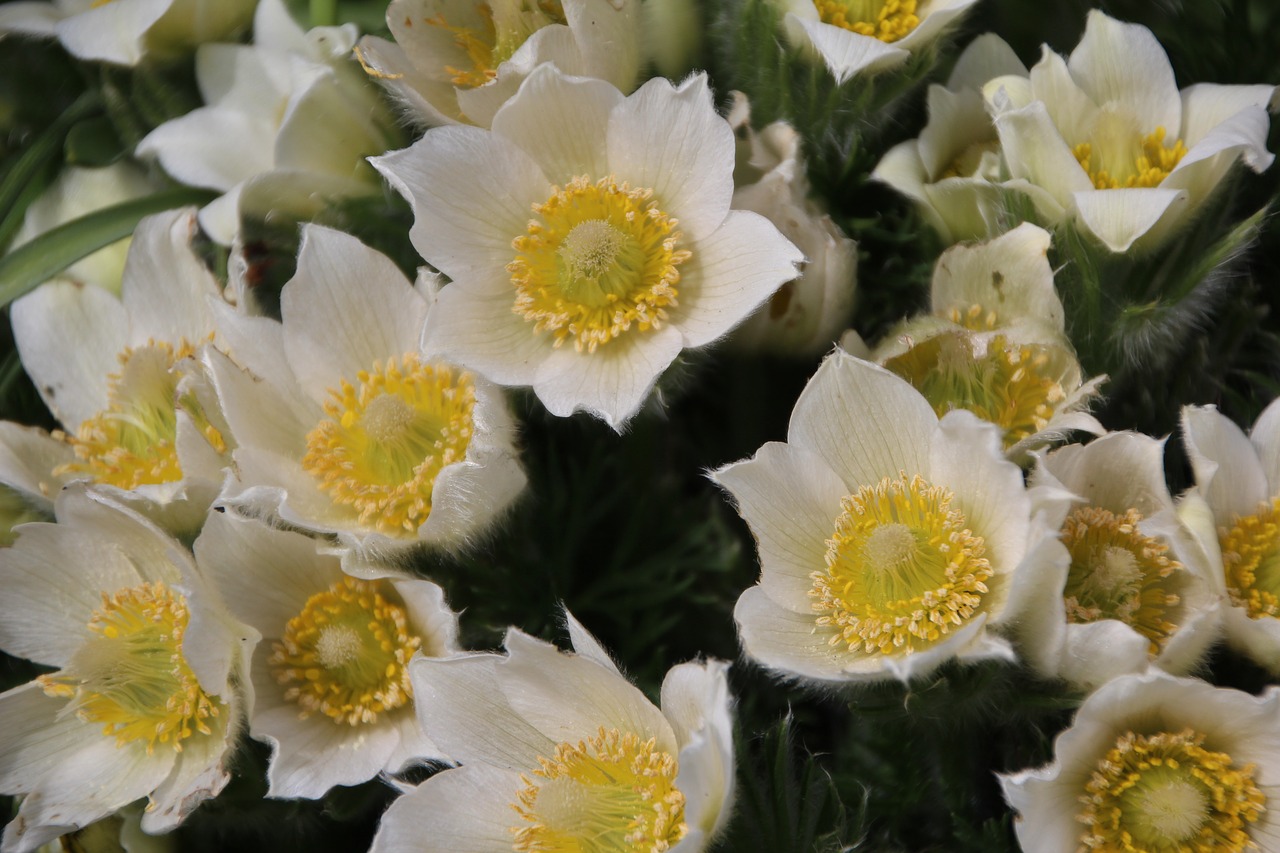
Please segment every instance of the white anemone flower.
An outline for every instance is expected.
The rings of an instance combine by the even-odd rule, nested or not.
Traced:
[[[1081,41],[1067,61],[1047,48],[1029,76],[998,77],[983,89],[1015,187],[1029,195],[1041,217],[1054,224],[1072,217],[1112,252],[1154,248],[1192,217],[1237,161],[1260,173],[1275,159],[1265,148],[1269,125],[1268,107],[1276,104],[1276,88],[1269,85],[1233,86],[1198,83],[1179,92],[1168,57],[1152,33],[1143,26],[1121,23],[1093,9]]]
[[[778,120],[757,133],[750,127],[750,108],[745,94],[732,92],[733,102],[728,119],[739,139],[735,172],[734,209],[751,210],[766,217],[807,256],[799,277],[782,285],[772,297],[734,332],[729,341],[742,350],[766,350],[803,355],[818,354],[830,349],[850,320],[855,298],[857,278],[857,246],[810,197],[810,188],[801,154],[801,137],[788,123]]]
[[[242,216],[282,211],[300,219],[310,217],[330,199],[375,194],[381,183],[364,162],[366,155],[381,153],[399,139],[391,116],[350,56],[357,34],[354,24],[316,28],[306,33],[294,22],[280,0],[261,0],[255,17],[253,45],[211,44],[201,47],[196,56],[196,78],[206,105],[158,126],[137,145],[138,157],[157,159],[166,172],[184,184],[211,189],[224,194],[201,210],[200,224],[218,243],[230,244],[237,234]]]
[[[870,176],[912,199],[923,216],[946,242],[979,239],[1000,233],[1003,215],[1001,183],[1007,178],[1007,170],[1000,152],[998,137],[982,97],[982,87],[990,80],[1004,75],[1027,76],[1027,70],[1009,45],[992,32],[978,37],[961,53],[945,86],[930,84],[928,91],[928,120],[918,138],[902,142],[885,153]]]
[[[1180,521],[1164,478],[1164,441],[1131,432],[1109,433],[1086,445],[1068,445],[1041,458],[1031,479],[1033,500],[1045,490],[1070,492],[1073,504],[1061,527],[1063,547],[1060,560],[1036,565],[1037,576],[1020,587],[1028,596],[1017,630],[1026,659],[1045,677],[1063,679],[1075,687],[1090,690],[1123,673],[1145,671],[1150,665],[1180,676],[1194,671],[1219,635],[1220,617],[1217,594],[1209,581],[1202,553],[1190,542],[1190,533]]]
[[[433,128],[411,148],[374,159],[375,165],[412,204],[416,218],[409,237],[426,261],[451,278],[427,321],[423,344],[503,385],[530,385],[552,414],[564,416],[583,409],[619,428],[638,410],[658,377],[685,347],[703,347],[728,332],[795,274],[801,255],[763,216],[730,209],[735,140],[727,122],[715,113],[705,75],[692,76],[678,87],[656,78],[628,97],[607,82],[565,76],[550,64],[539,67],[495,117],[492,132],[468,127]]]
[[[596,640],[569,615],[569,630],[576,654],[564,654],[554,646],[511,628],[505,639],[508,655],[480,654],[445,660],[418,658],[410,665],[420,718],[428,735],[462,766],[439,773],[395,801],[384,816],[371,850],[375,853],[454,853],[529,853],[542,850],[664,850],[673,853],[699,853],[727,824],[733,801],[734,767],[730,705],[725,662],[685,663],[672,668],[662,682],[660,710],[624,677]]]
[[[57,37],[68,52],[79,58],[132,66],[149,57],[171,59],[202,43],[231,37],[250,22],[257,0],[54,0],[50,2],[14,2],[0,6],[0,36],[9,33],[40,37]]]
[[[812,51],[820,57],[839,84],[858,74],[868,74],[891,69],[906,62],[910,55],[927,47],[961,17],[977,0],[774,0],[784,11],[784,25],[788,37],[794,46]]]
[[[22,226],[12,241],[15,248],[56,227],[104,208],[146,196],[160,190],[160,183],[131,161],[120,161],[102,168],[66,167],[50,187],[27,208]],[[116,294],[120,292],[130,239],[126,237],[79,260],[57,275],[57,279],[84,283],[103,288]]]
[[[437,748],[422,734],[414,710],[408,663],[415,654],[442,658],[457,653],[457,619],[444,602],[443,590],[432,582],[384,573],[360,579],[344,574],[336,557],[317,553],[313,540],[301,534],[279,530],[227,513],[214,513],[193,546],[197,562],[221,594],[229,610],[263,636],[253,655],[251,672],[255,696],[248,732],[272,745],[267,797],[319,799],[334,785],[356,785],[383,773],[395,773],[413,762],[443,757]]]
[[[1183,437],[1196,479],[1196,488],[1184,498],[1180,510],[1204,550],[1214,584],[1226,601],[1224,624],[1227,642],[1270,671],[1280,674],[1280,399],[1264,409],[1248,435],[1213,406],[1187,406],[1182,413]]]
[[[781,676],[828,683],[911,678],[929,672],[950,659],[1013,659],[1011,645],[991,630],[1007,627],[1012,590],[1030,563],[1051,558],[1057,530],[1035,515],[1018,467],[1005,459],[997,430],[965,411],[950,412],[940,420],[929,403],[900,377],[836,349],[824,362],[796,402],[785,443],[768,442],[753,458],[725,466],[710,476],[729,492],[756,539],[761,566],[761,581],[739,598],[734,614],[747,655]]]
[[[1000,777],[1007,801],[1020,815],[1014,826],[1024,853],[1060,853],[1072,850],[1213,851],[1280,850],[1280,809],[1275,808],[1280,792],[1280,691],[1273,687],[1260,696],[1154,671],[1144,675],[1124,675],[1108,682],[1082,704],[1070,728],[1056,738],[1053,762],[1045,767]]]
[[[72,281],[52,281],[16,301],[11,309],[14,335],[22,363],[45,402],[67,432],[50,435],[10,423],[0,424],[0,479],[43,507],[50,507],[53,494],[62,483],[84,478],[115,491],[118,499],[130,501],[174,531],[197,529],[222,482],[228,440],[211,389],[192,355],[214,339],[214,305],[221,300],[221,287],[190,246],[196,230],[195,212],[190,209],[156,214],[138,223],[130,248],[120,295]]]
[[[16,544],[0,552],[0,649],[57,670],[0,695],[0,793],[24,796],[17,816],[6,829],[0,851],[22,853],[112,813],[137,799],[148,798],[141,829],[152,834],[172,830],[205,799],[216,795],[229,779],[228,765],[242,721],[249,645],[257,640],[252,631],[226,614],[206,587],[187,548],[136,513],[83,486],[70,486],[58,496],[56,522],[24,525]]]
[[[488,128],[497,112],[539,64],[553,62],[563,73],[605,80],[626,93],[636,88],[642,66],[640,0],[396,0],[387,8],[387,22],[395,43],[366,35],[356,49],[367,70],[406,106],[409,117],[420,125],[471,124]]]
[[[500,389],[418,347],[423,322],[436,310],[387,257],[343,233],[310,224],[305,228],[295,276],[282,289],[280,323],[261,317],[229,316],[221,330],[231,344],[235,360],[207,350],[208,365],[236,442],[234,476],[228,479],[221,502],[246,512],[278,519],[314,535],[335,537],[347,556],[347,568],[388,559],[422,543],[451,546],[468,541],[510,504],[527,483],[513,446],[514,428]]]

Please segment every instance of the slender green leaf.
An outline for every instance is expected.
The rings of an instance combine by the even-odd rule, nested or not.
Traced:
[[[23,245],[0,260],[0,307],[5,305],[56,275],[80,259],[131,234],[139,221],[147,215],[185,205],[208,203],[216,194],[206,190],[183,188],[163,192],[103,209],[64,224]]]

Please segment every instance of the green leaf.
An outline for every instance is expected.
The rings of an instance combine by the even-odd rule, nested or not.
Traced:
[[[70,129],[65,142],[65,154],[68,163],[92,168],[110,165],[125,155],[124,148],[112,122],[105,116],[100,115],[91,117],[78,123]]]
[[[63,271],[82,258],[131,234],[139,221],[148,215],[186,205],[207,203],[217,195],[212,191],[183,188],[163,192],[103,209],[71,221],[46,233],[13,251],[0,260],[0,308]]]

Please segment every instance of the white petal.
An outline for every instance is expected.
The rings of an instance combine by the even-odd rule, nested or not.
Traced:
[[[927,471],[930,438],[936,429],[937,417],[925,399],[902,379],[884,369],[836,350],[826,358],[795,403],[788,432],[788,442],[818,454],[844,481],[849,494],[864,485],[876,485],[884,477],[896,478],[902,470],[910,475]]]
[[[513,311],[514,289],[506,272],[499,272],[500,281],[484,290],[453,283],[442,288],[429,314],[423,331],[422,348],[426,354],[441,356],[478,372],[491,381],[504,385],[532,385],[539,365],[551,354],[551,344],[546,335],[534,331],[534,325]]]
[[[816,455],[799,447],[773,442],[764,445],[752,459],[732,464],[713,472],[710,477],[731,493],[739,513],[748,524],[757,542],[762,570],[760,585],[776,604],[797,613],[813,614],[809,594],[813,587],[811,574],[825,567],[826,541],[833,533],[836,519],[841,511],[841,501],[848,492],[842,480]]]
[[[81,59],[98,60],[124,65],[135,65],[142,58],[144,37],[148,31],[169,9],[173,0],[132,0],[132,2],[110,3],[64,18],[55,25],[55,30],[63,46],[74,56]]]
[[[753,212],[732,210],[715,232],[692,247],[694,255],[680,267],[679,300],[671,315],[671,320],[683,333],[686,346],[696,347],[708,344],[729,331],[766,300],[783,284],[798,277],[797,267],[805,257],[770,221]]]
[[[582,56],[584,73],[607,81],[625,92],[631,91],[635,86],[645,58],[642,54],[640,13],[641,3],[633,0],[570,0],[564,6],[565,15]]]
[[[1181,102],[1173,72],[1166,53],[1150,30],[1140,25],[1120,22],[1097,10],[1092,10],[1087,18],[1084,36],[1070,57],[1069,66],[1074,78],[1100,107],[1114,102],[1136,117],[1146,133],[1162,127],[1171,133],[1181,126]]]
[[[270,169],[274,163],[273,151],[277,127],[271,118],[221,106],[210,106],[199,108],[162,124],[146,136],[136,148],[140,158],[156,158],[168,174],[183,183],[226,192],[250,176]]]
[[[1023,178],[1046,190],[1063,206],[1069,206],[1074,196],[1092,190],[1091,182],[1053,122],[1042,102],[1033,102],[1026,107],[1005,112],[995,118],[995,123],[1003,151],[1013,178]]]
[[[152,215],[142,220],[136,228],[129,252],[122,290],[122,300],[130,318],[130,343],[136,346],[143,345],[152,340],[169,342],[176,345],[181,339],[195,346],[204,341],[213,331],[213,319],[208,300],[221,297],[221,288],[216,279],[195,254],[191,245],[196,232],[195,210],[189,208]]]
[[[128,316],[119,300],[99,288],[64,282],[50,282],[13,303],[11,317],[16,345],[23,364],[44,401],[68,430],[75,431],[80,424],[108,407],[108,374],[119,368],[118,357],[128,343]]]
[[[734,615],[745,654],[782,677],[798,677],[831,683],[844,682],[852,679],[845,669],[852,658],[838,654],[827,642],[828,632],[818,632],[813,615],[802,615],[785,609],[774,603],[759,586],[746,590],[739,598],[734,610]]]
[[[514,712],[552,741],[573,743],[595,736],[600,727],[638,735],[641,739],[656,738],[658,749],[674,754],[678,749],[670,724],[636,687],[612,670],[584,657],[563,653],[553,646],[514,629],[509,629],[504,642],[510,656],[496,667],[498,685]]]
[[[1275,617],[1251,618],[1243,607],[1228,607],[1225,611],[1223,621],[1224,632],[1229,645],[1274,675],[1280,675],[1280,619]]]
[[[996,312],[998,324],[1004,325],[1015,319],[1033,316],[1060,332],[1064,329],[1063,309],[1054,288],[1053,275],[1047,256],[1050,240],[1048,232],[1030,223],[1023,223],[1011,231],[987,243],[974,246],[953,246],[939,258],[933,275],[931,305],[935,314],[945,314],[953,308],[962,312],[975,304]]]
[[[1272,497],[1265,473],[1259,464],[1257,452],[1239,427],[1211,406],[1185,406],[1182,415],[1184,442],[1195,476],[1197,489],[1207,502],[1219,524],[1229,523],[1233,516],[1245,516],[1255,512],[1259,503]]]
[[[533,159],[523,150],[502,137],[475,128],[451,127],[433,129],[410,148],[369,160],[411,204],[416,218],[409,234],[414,246],[429,263],[454,279],[499,273],[513,257],[512,239],[525,233],[533,204],[546,202],[551,185]]]
[[[586,175],[595,180],[608,174],[605,146],[605,139],[611,111],[624,100],[622,93],[604,81],[562,75],[554,65],[544,64],[535,69],[520,87],[519,92],[500,109],[493,120],[493,132],[509,139],[532,156],[552,183],[563,185],[576,176]],[[569,127],[573,128],[572,134],[564,131]]]
[[[1187,193],[1183,190],[1159,188],[1119,188],[1104,190],[1091,190],[1074,193],[1074,199],[1079,218],[1088,230],[1113,252],[1125,252],[1138,240],[1156,227],[1157,223],[1166,217],[1179,219],[1189,212]]]
[[[365,782],[387,769],[388,761],[399,742],[398,721],[384,714],[376,722],[359,726],[340,725],[320,713],[300,720],[298,706],[290,701],[277,706],[255,713],[251,723],[254,736],[269,739],[274,747],[268,774],[268,797],[318,799],[336,785],[352,786]],[[408,708],[396,714],[412,716],[412,709]]]
[[[1211,129],[1181,160],[1160,186],[1187,190],[1195,203],[1205,199],[1218,185],[1238,160],[1256,172],[1265,171],[1275,159],[1265,146],[1269,128],[1269,115],[1263,107],[1246,107]]]
[[[421,653],[428,657],[444,657],[458,653],[458,616],[446,605],[443,588],[433,582],[415,579],[401,579],[389,573],[387,576],[404,604],[412,631],[422,640]]]
[[[1062,137],[1071,145],[1086,141],[1101,103],[1097,103],[1083,90],[1072,76],[1063,58],[1045,45],[1042,49],[1042,59],[1028,72],[1034,98],[1042,103]],[[1143,130],[1144,134],[1151,131]]]
[[[839,27],[788,13],[784,19],[788,35],[794,44],[801,45],[807,43],[820,57],[839,85],[857,74],[886,70],[904,63],[910,55],[908,51],[869,36],[864,36]]]
[[[364,36],[354,50],[370,74],[407,109],[409,119],[417,124],[429,126],[455,124],[462,120],[454,87],[449,81],[435,79],[414,65],[401,46],[373,36]],[[427,30],[435,29],[431,27],[418,27]]]
[[[1093,690],[1119,675],[1144,671],[1148,665],[1149,640],[1120,620],[1107,619],[1091,623],[1068,625],[1066,642],[1058,675],[1072,684],[1087,690]]]
[[[1087,445],[1068,445],[1051,453],[1041,462],[1042,468],[1053,474],[1066,488],[1087,499],[1090,504],[1120,514],[1131,508],[1137,509],[1143,516],[1151,516],[1174,507],[1164,476],[1164,442],[1142,434],[1125,431],[1105,435]]]
[[[632,186],[652,189],[660,210],[677,218],[688,240],[696,244],[718,228],[728,212],[733,190],[734,136],[727,122],[715,112],[706,75],[693,75],[675,88],[664,78],[651,79],[613,111],[608,128],[607,154],[610,171],[621,180],[630,182]]]
[[[291,367],[308,394],[319,403],[329,398],[328,389],[337,388],[340,378],[355,384],[359,372],[372,370],[375,363],[386,363],[388,358],[415,352],[426,315],[426,303],[390,259],[343,232],[311,225],[305,228],[299,255],[297,272],[281,292],[281,311],[284,324],[284,346]]]
[[[1266,479],[1273,489],[1280,490],[1280,398],[1276,398],[1260,414],[1250,432],[1250,440],[1258,453]]]
[[[715,837],[728,822],[732,809],[734,782],[733,728],[727,679],[728,663],[712,661],[704,664],[688,663],[675,666],[665,676],[661,690],[662,711],[672,725],[681,747],[677,785],[686,796],[686,819],[693,826],[705,831],[708,837]]]
[[[671,324],[648,332],[632,331],[609,342],[593,353],[578,352],[568,345],[555,349],[537,369],[533,386],[539,398],[553,415],[567,416],[578,410],[584,410],[603,419],[618,432],[639,409],[659,376],[682,350],[682,335]]]
[[[211,735],[190,739],[185,743],[183,751],[177,755],[173,771],[152,793],[141,820],[141,829],[148,834],[159,834],[172,831],[205,800],[216,797],[230,780],[229,763],[233,741],[215,725]],[[234,705],[222,712],[233,715],[241,713]]]
[[[216,389],[221,409],[238,444],[263,449],[287,457],[301,459],[305,451],[305,436],[324,416],[321,406],[305,396],[290,374],[287,381],[280,381],[281,377],[262,377],[241,369],[222,353],[211,348],[202,355]],[[256,359],[251,363],[256,367],[267,365],[275,368],[275,372],[289,374],[281,346],[280,361],[273,363]],[[255,317],[262,322],[251,325],[274,327],[278,335],[279,323]]]
[[[439,773],[395,801],[383,816],[370,853],[454,853],[465,850],[471,853],[508,853],[512,848],[512,830],[521,820],[511,807],[519,791],[526,787],[518,773],[483,765],[469,765]]]
[[[418,535],[422,540],[444,544],[465,542],[507,508],[525,488],[527,480],[519,461],[508,446],[484,452],[469,448],[468,459],[448,466],[439,472],[433,484],[431,512],[418,529]]]
[[[622,676],[615,661],[599,642],[566,608],[564,612],[566,626],[574,653]]]
[[[1000,76],[1026,74],[1027,69],[1007,42],[994,33],[985,33],[972,40],[958,58],[947,81],[947,88],[954,90],[965,88],[981,89],[985,83]]]
[[[0,424],[0,483],[19,491],[33,507],[47,513],[52,512],[54,495],[64,482],[75,476],[71,475],[53,476],[52,470],[75,459],[69,444],[54,439],[42,430],[3,420]]]
[[[1228,119],[1249,107],[1269,108],[1277,96],[1277,88],[1269,85],[1223,85],[1200,82],[1181,91],[1182,107],[1182,124],[1180,136],[1188,148],[1194,148],[1209,132]]]

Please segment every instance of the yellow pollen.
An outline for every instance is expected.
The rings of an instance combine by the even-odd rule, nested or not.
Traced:
[[[1137,528],[1143,516],[1133,507],[1120,516],[1100,507],[1085,507],[1073,511],[1062,527],[1062,538],[1072,557],[1064,597],[1068,622],[1085,623],[1106,619],[1116,619],[1129,625],[1150,641],[1150,653],[1154,656],[1177,627],[1170,617],[1182,598],[1175,592],[1176,574],[1182,567],[1180,563],[1169,558],[1167,546],[1141,533]]]
[[[499,65],[512,57],[533,32],[552,24],[566,24],[567,20],[560,0],[492,0],[475,4],[475,10],[482,20],[479,29],[451,25],[441,13],[425,20],[425,24],[449,32],[465,66],[445,65],[444,69],[454,85],[465,88],[480,87],[496,78]]]
[[[972,331],[984,332],[993,330],[999,326],[999,318],[996,312],[979,304],[973,304],[963,311],[957,307],[950,308],[946,313],[946,317],[953,323],[961,326]]]
[[[526,234],[516,237],[512,244],[518,255],[507,267],[517,294],[512,310],[533,324],[536,332],[551,332],[556,347],[571,339],[577,350],[591,352],[632,328],[644,331],[660,328],[667,317],[666,309],[677,304],[678,266],[690,258],[690,251],[677,248],[681,238],[677,220],[660,211],[650,189],[632,188],[610,176],[593,183],[585,176],[576,177],[562,189],[556,187],[546,203],[534,205],[535,218],[529,222]]]
[[[1205,735],[1188,729],[1178,733],[1137,734],[1126,731],[1096,767],[1079,802],[1085,807],[1076,818],[1086,826],[1078,851],[1098,850],[1119,853],[1234,853],[1259,847],[1250,839],[1247,825],[1256,822],[1265,809],[1265,797],[1254,781],[1255,765],[1236,766],[1231,755],[1204,747]]]
[[[540,767],[521,777],[526,786],[518,792],[512,807],[526,823],[512,828],[516,853],[663,853],[678,843],[688,832],[684,817],[685,796],[675,785],[678,766],[675,757],[657,748],[655,737],[643,741],[635,733],[600,727],[596,736],[575,744],[560,742],[552,758],[538,757]]]
[[[421,646],[421,638],[409,634],[408,616],[392,586],[384,580],[366,581],[345,577],[325,590],[310,597],[299,614],[287,623],[283,638],[273,643],[268,663],[277,682],[284,688],[284,698],[300,705],[300,719],[319,712],[340,724],[357,725],[376,722],[379,716],[406,705],[413,697],[407,665],[414,652]]]
[[[954,409],[965,409],[1002,428],[1006,448],[1046,428],[1066,394],[1057,377],[1050,347],[1038,344],[1012,344],[1002,335],[993,336],[984,355],[977,355],[966,333],[943,333],[918,343],[906,352],[887,361],[884,366],[912,384],[930,403],[939,417]]]
[[[183,340],[176,349],[171,344],[152,340],[145,346],[125,349],[119,356],[121,371],[109,377],[108,408],[82,423],[74,436],[55,431],[55,437],[68,442],[74,450],[76,461],[59,466],[52,472],[56,475],[84,474],[97,481],[128,490],[144,485],[172,482],[183,478],[176,447],[177,410],[184,410],[202,431],[209,443],[221,454],[228,447],[220,432],[211,423],[193,394],[179,395],[177,362],[194,354],[192,346]]]
[[[821,21],[866,36],[873,37],[885,42],[894,42],[904,37],[916,28],[920,22],[917,12],[917,0],[814,0]]]
[[[46,695],[71,699],[69,706],[85,722],[102,724],[103,735],[114,736],[119,747],[139,740],[150,755],[157,743],[169,745],[176,752],[183,751],[183,741],[198,735],[212,735],[211,727],[226,709],[226,704],[205,693],[183,656],[182,643],[189,617],[184,598],[159,581],[102,595],[102,606],[92,613],[88,626],[92,635],[76,650],[66,668],[37,678]]]
[[[1084,142],[1074,146],[1073,153],[1097,189],[1144,187],[1156,187],[1164,180],[1188,151],[1182,139],[1175,139],[1171,146],[1165,146],[1166,129],[1158,126],[1154,132],[1134,142],[1132,149],[1105,160],[1097,156],[1092,143]]]
[[[1221,547],[1227,590],[1234,605],[1245,608],[1252,619],[1280,617],[1280,496],[1262,503],[1255,514],[1235,518],[1231,528],[1220,527],[1218,533]]]
[[[844,498],[833,536],[827,543],[826,568],[811,573],[816,624],[833,631],[828,643],[870,653],[906,653],[929,647],[980,610],[992,569],[985,555],[985,540],[969,531],[964,514],[952,508],[953,494],[944,487],[931,485],[918,475],[909,478],[903,473],[896,479],[887,478]]]
[[[447,366],[424,364],[412,353],[357,373],[358,388],[344,379],[325,406],[326,417],[306,436],[307,450],[301,463],[335,503],[352,507],[360,523],[391,535],[412,536],[431,513],[433,482],[444,467],[464,459],[473,433],[474,384],[470,375]]]

